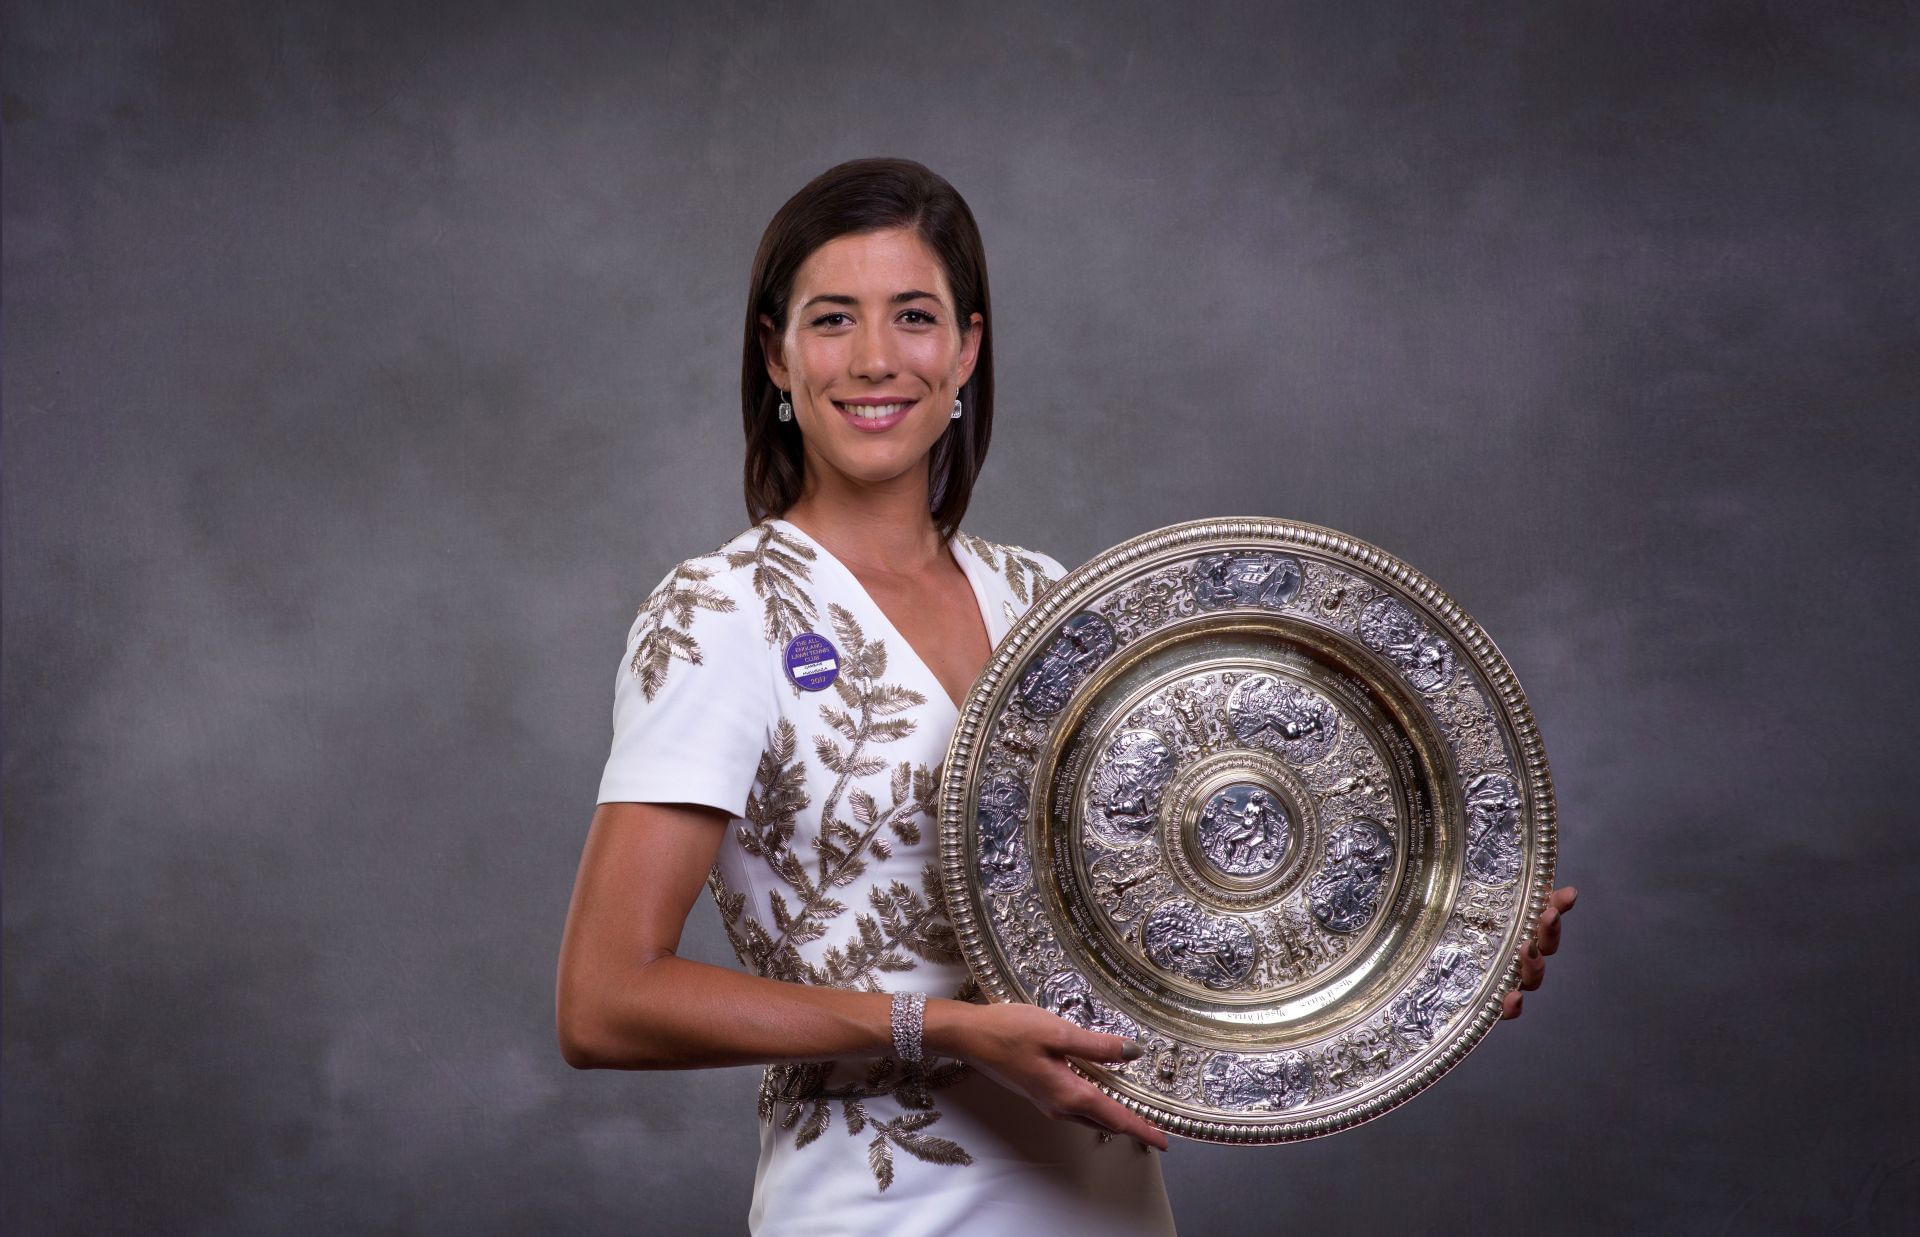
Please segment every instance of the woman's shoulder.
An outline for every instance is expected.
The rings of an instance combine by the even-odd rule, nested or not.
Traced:
[[[670,590],[680,581],[697,580],[725,590],[752,592],[764,583],[767,572],[803,583],[810,582],[812,567],[817,554],[813,547],[770,520],[747,528],[711,550],[684,558],[670,568],[653,591]]]
[[[814,610],[810,595],[815,549],[772,522],[762,522],[743,531],[711,550],[682,559],[673,565],[644,598],[629,632],[629,644],[635,647],[636,672],[649,659],[664,671],[674,658],[700,665],[707,643],[782,645],[805,628]]]
[[[1000,575],[1016,598],[1024,604],[1033,600],[1050,584],[1066,573],[1060,561],[1044,553],[1015,544],[995,542],[962,530],[956,536],[984,566]]]

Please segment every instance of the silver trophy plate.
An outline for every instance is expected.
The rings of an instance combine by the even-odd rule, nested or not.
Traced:
[[[944,764],[940,850],[945,893],[972,972],[993,1000],[1034,1002],[1088,1028],[1146,1039],[1142,1059],[1083,1070],[1122,1102],[1172,1132],[1212,1142],[1271,1143],[1330,1134],[1382,1114],[1422,1090],[1465,1056],[1495,1021],[1553,877],[1554,805],[1546,758],[1518,681],[1482,629],[1420,573],[1377,548],[1332,530],[1274,519],[1233,518],[1182,523],[1126,541],[1064,577],[1008,634],[970,692]]]

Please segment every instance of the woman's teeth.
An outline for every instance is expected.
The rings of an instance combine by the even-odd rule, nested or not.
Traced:
[[[909,402],[900,402],[877,405],[841,405],[845,410],[854,416],[863,419],[877,420],[892,416],[911,406]]]

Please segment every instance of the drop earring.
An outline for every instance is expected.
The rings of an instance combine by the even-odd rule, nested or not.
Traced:
[[[782,422],[790,422],[793,417],[793,410],[786,393],[782,392],[777,411],[778,420]]]
[[[954,399],[950,416],[950,420],[959,419],[961,418],[963,411],[961,398],[957,394]]]

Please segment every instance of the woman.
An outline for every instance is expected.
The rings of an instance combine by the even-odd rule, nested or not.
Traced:
[[[935,831],[938,768],[966,693],[997,641],[1063,568],[1050,557],[959,531],[992,425],[991,319],[983,252],[970,211],[945,181],[910,161],[860,160],[833,168],[798,192],[771,221],[755,260],[744,342],[743,396],[749,529],[715,551],[678,564],[639,610],[616,684],[615,733],[562,944],[557,1003],[562,1051],[575,1067],[688,1068],[763,1063],[761,1149],[750,1221],[754,1233],[1172,1233],[1157,1155],[1167,1136],[1074,1072],[1067,1060],[1131,1060],[1138,1047],[1027,1005],[979,1005],[938,891]],[[672,951],[704,882],[748,974],[680,959]]]

